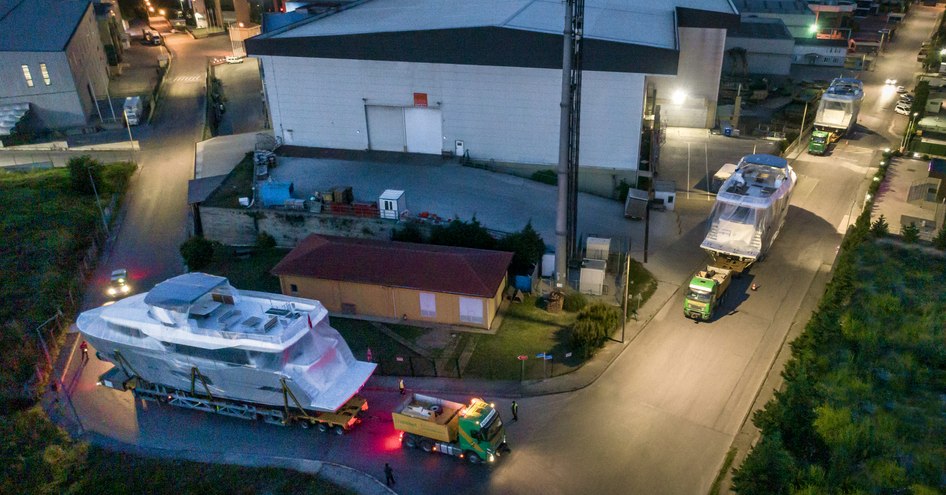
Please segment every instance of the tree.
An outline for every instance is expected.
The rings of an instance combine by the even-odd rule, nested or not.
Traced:
[[[392,230],[392,240],[394,241],[418,243],[423,243],[425,242],[423,234],[417,224],[409,223],[404,225],[401,229]]]
[[[180,247],[180,252],[190,271],[200,270],[208,266],[212,260],[214,251],[214,243],[202,237],[194,236],[185,241]]]
[[[946,250],[946,226],[943,226],[933,240],[933,246],[940,250]]]
[[[275,238],[271,235],[265,232],[262,232],[257,236],[256,247],[260,249],[271,249],[275,247],[276,243]]]
[[[84,195],[93,194],[93,180],[97,189],[101,184],[101,173],[102,163],[86,155],[70,158],[67,165],[69,171],[71,187],[76,192]]]
[[[480,249],[495,249],[496,245],[496,239],[479,222],[474,215],[470,222],[464,222],[457,217],[444,226],[437,226],[432,229],[429,242],[436,245],[440,245],[475,248]]]
[[[875,222],[872,223],[870,229],[871,232],[875,238],[881,238],[887,236],[889,233],[889,226],[886,221],[884,215],[880,215]]]
[[[919,229],[916,224],[911,222],[909,225],[902,226],[901,233],[902,239],[904,242],[912,244],[918,242],[919,238]]]
[[[733,490],[742,495],[754,495],[787,494],[791,492],[791,484],[795,474],[795,463],[790,453],[785,448],[778,433],[770,435],[764,435],[761,440],[752,450],[743,463],[735,472],[733,476]]]
[[[511,263],[510,270],[513,274],[528,274],[533,267],[540,261],[542,256],[545,252],[545,244],[541,237],[533,227],[530,220],[522,231],[509,235],[498,241],[497,248],[504,251],[510,251],[515,253]]]

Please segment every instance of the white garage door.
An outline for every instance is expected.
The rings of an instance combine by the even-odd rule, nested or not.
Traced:
[[[442,150],[442,121],[440,109],[420,108],[404,108],[404,117],[406,132],[407,151],[412,153],[441,154]]]
[[[369,137],[369,149],[377,151],[389,151],[404,152],[406,147],[405,136],[405,121],[403,108],[399,107],[379,106],[367,106],[367,117]]]

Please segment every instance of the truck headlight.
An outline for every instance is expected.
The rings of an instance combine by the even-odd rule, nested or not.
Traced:
[[[488,461],[490,462],[494,462],[495,460],[495,455],[491,453],[488,456]]]
[[[130,287],[127,285],[123,285],[121,289],[122,292],[127,294],[130,290]]]

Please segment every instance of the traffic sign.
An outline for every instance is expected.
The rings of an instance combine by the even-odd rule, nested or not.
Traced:
[[[553,358],[554,357],[550,354],[546,354],[544,357],[545,360],[552,360]]]
[[[519,355],[517,358],[518,360],[523,361],[527,360],[528,358],[528,356],[526,355]]]
[[[539,359],[545,359],[545,353],[538,353],[537,355],[536,353],[536,358]]]

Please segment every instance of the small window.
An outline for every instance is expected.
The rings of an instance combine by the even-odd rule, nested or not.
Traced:
[[[435,294],[429,293],[419,293],[421,317],[432,318],[436,317],[436,299]]]
[[[44,82],[47,87],[51,84],[50,76],[45,63],[41,63],[40,66],[41,74]]]
[[[28,87],[32,87],[34,86],[30,70],[28,66],[29,65],[23,65],[21,66],[26,83]]]
[[[294,294],[298,292],[298,289],[296,284],[290,284],[290,292]]]

